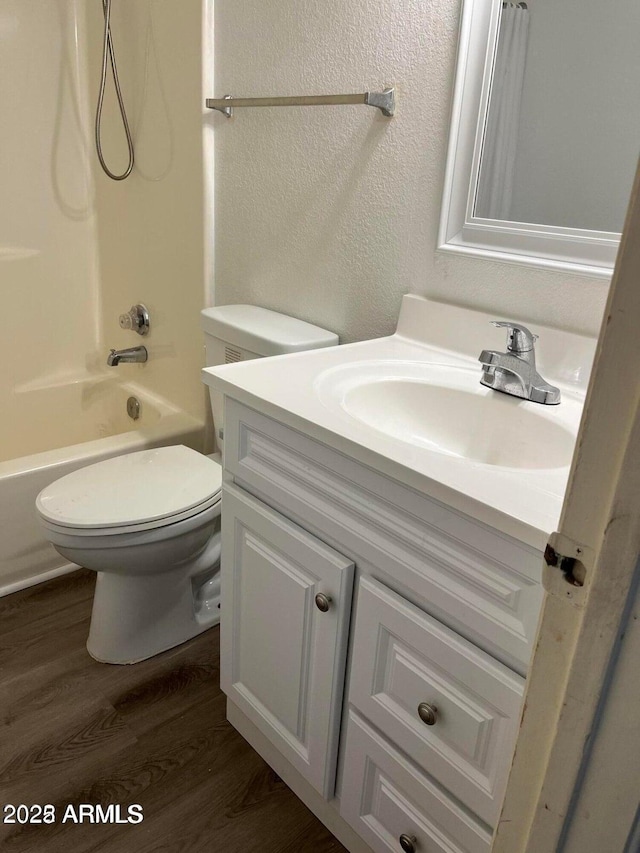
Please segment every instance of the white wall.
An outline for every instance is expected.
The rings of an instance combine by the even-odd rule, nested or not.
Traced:
[[[435,249],[440,211],[460,7],[458,0],[380,0],[322,3],[313,0],[216,0],[216,95],[248,96],[354,92],[395,84],[398,90],[397,116],[389,121],[367,106],[238,110],[231,121],[217,113],[209,118],[216,135],[216,236],[215,297],[217,303],[250,301],[300,317],[337,331],[345,342],[392,332],[403,292],[413,292],[511,317],[593,333],[598,330],[607,288],[601,281],[436,253]]]
[[[614,4],[593,0],[531,0],[529,41],[511,218],[516,220],[609,231],[621,231],[640,148],[640,52],[637,45],[640,28],[640,4],[635,0],[619,0]]]

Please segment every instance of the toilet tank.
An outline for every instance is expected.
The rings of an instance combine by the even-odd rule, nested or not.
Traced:
[[[206,352],[206,366],[211,366],[338,345],[339,339],[336,334],[306,322],[258,306],[238,304],[221,306],[204,309],[201,313],[201,324],[204,332]],[[210,395],[217,449],[222,451],[222,396],[210,388]]]

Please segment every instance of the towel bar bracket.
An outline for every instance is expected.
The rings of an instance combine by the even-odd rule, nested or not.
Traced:
[[[389,88],[381,92],[367,92],[365,96],[365,104],[378,108],[387,117],[393,117],[395,110],[395,88]]]
[[[233,115],[233,107],[229,106],[217,107],[227,118],[231,118]],[[227,101],[232,100],[232,95],[225,95],[223,99]],[[208,101],[206,106],[209,106]]]

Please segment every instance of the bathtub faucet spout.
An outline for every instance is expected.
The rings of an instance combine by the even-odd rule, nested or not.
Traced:
[[[143,346],[138,346],[119,350],[111,349],[110,353],[107,359],[107,366],[117,366],[120,362],[127,363],[143,363],[147,361],[148,357],[147,349]]]

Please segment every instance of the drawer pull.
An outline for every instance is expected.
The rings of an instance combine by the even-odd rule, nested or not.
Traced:
[[[326,613],[330,608],[332,600],[331,597],[326,595],[322,593],[318,593],[315,597],[315,603],[317,607],[321,612]]]
[[[437,718],[437,709],[436,707],[425,702],[421,702],[418,707],[418,714],[420,718],[425,724],[430,726],[435,725]]]
[[[399,836],[399,842],[402,849],[406,853],[416,853],[416,844],[417,840],[415,836],[411,836],[404,833]]]

